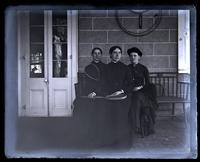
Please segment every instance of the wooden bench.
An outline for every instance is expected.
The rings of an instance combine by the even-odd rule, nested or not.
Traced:
[[[157,100],[159,105],[163,104],[167,104],[172,105],[171,114],[167,115],[161,115],[164,116],[171,116],[173,119],[176,115],[175,112],[176,104],[182,104],[185,120],[187,123],[187,119],[186,104],[190,103],[190,83],[189,79],[191,77],[187,74],[181,74],[170,72],[157,72],[155,73],[150,73],[150,81],[156,85],[157,93]],[[79,72],[78,75],[78,84],[75,84],[76,91],[76,95],[79,96],[83,95],[84,91],[85,83],[85,74]]]
[[[176,104],[182,104],[182,106],[184,114],[185,121],[187,124],[187,113],[186,104],[190,103],[190,78],[189,74],[181,74],[169,72],[167,73],[168,72],[160,73],[162,72],[158,73],[150,73],[150,81],[156,85],[157,91],[157,100],[159,105],[164,104],[170,104],[172,105],[171,114],[169,115],[162,115],[165,116],[170,116],[173,118],[172,119],[176,116],[175,112]]]
[[[78,72],[78,83],[75,84],[75,89],[76,97],[78,97],[84,95],[84,89],[86,82],[86,78],[85,80],[86,76],[85,73],[81,72]]]

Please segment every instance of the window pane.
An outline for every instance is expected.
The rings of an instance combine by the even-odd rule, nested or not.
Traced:
[[[31,12],[30,15],[30,25],[44,25],[44,16],[43,11],[34,11],[36,12]]]
[[[67,61],[55,60],[57,61],[53,61],[53,77],[67,77]]]
[[[39,52],[34,52],[36,53],[31,53],[30,58],[30,63],[39,63],[45,60],[44,59],[43,53]]]
[[[67,44],[61,44],[53,43],[53,60],[57,60],[58,59],[63,60],[67,60]]]
[[[59,41],[62,42],[67,42],[67,27],[61,26],[54,26],[53,29],[53,36],[54,38],[52,39],[55,39],[55,35],[59,37]]]
[[[30,28],[30,38],[31,42],[44,42],[44,27],[34,27],[36,26]]]
[[[44,76],[43,70],[44,68],[44,62],[43,61],[39,63],[31,63],[30,66],[30,77],[33,78],[38,78],[36,77],[43,78]]]
[[[52,57],[53,65],[53,77],[67,77],[67,11],[61,11],[57,12],[53,11],[53,28],[52,26],[53,33],[52,37],[53,43],[52,41],[53,47],[53,59]]]
[[[39,58],[40,60],[44,60],[44,44],[31,44],[30,49],[31,56],[29,57],[35,57],[33,56],[38,57],[37,55],[41,56]],[[34,59],[36,58],[31,58]],[[40,54],[37,54],[38,53]]]
[[[44,77],[44,14],[41,12],[31,12],[30,15],[30,77],[33,78],[39,78]]]
[[[67,10],[63,10],[65,11],[53,11],[53,25],[67,25]]]

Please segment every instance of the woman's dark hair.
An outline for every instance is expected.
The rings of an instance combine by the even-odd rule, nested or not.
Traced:
[[[102,54],[103,53],[102,50],[98,47],[96,47],[92,49],[91,56],[94,52],[94,51],[98,49],[101,53]]]
[[[142,52],[136,47],[133,47],[129,49],[128,48],[127,52],[130,57],[130,54],[133,52],[137,53],[140,57],[142,56]]]
[[[112,54],[113,51],[118,48],[118,50],[119,48],[122,53],[122,51],[121,47],[117,46],[112,46],[109,51],[109,54]]]

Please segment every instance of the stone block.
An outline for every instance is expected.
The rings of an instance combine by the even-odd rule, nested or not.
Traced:
[[[118,10],[118,13],[120,17],[139,17],[139,14],[142,13],[142,16],[145,17],[155,17],[153,16],[158,15],[159,11],[160,10],[148,9],[150,10],[145,10],[131,9],[133,10],[129,9],[131,10]],[[162,15],[169,16],[169,11],[167,10],[162,10]],[[111,11],[113,10],[109,11],[108,12],[108,16],[114,16],[115,12],[116,11]]]
[[[139,17],[137,18],[123,18],[123,26],[128,30],[139,29]],[[143,18],[142,21],[142,29],[147,29],[151,27],[153,22],[153,18]]]
[[[80,18],[79,16],[79,23],[78,21],[79,26],[79,30],[92,30],[92,18]]]
[[[80,69],[84,69],[92,60],[92,57],[83,57],[79,56],[78,61],[78,66]]]
[[[129,35],[124,32],[118,31],[109,31],[108,34],[108,43],[127,43],[136,42],[137,40],[137,38]]]
[[[177,68],[149,68],[149,71],[152,72],[177,72]]]
[[[159,10],[151,9],[146,12],[144,12],[143,16],[149,16],[154,17],[154,16],[159,14],[160,12],[161,11],[161,15],[164,16],[168,16],[169,15],[169,11],[168,10]]]
[[[170,30],[170,42],[178,42],[178,31],[176,30]]]
[[[107,10],[79,10],[79,16],[82,17],[103,17],[107,16]]]
[[[161,22],[158,27],[158,29],[178,29],[178,18],[176,17],[162,17]]]
[[[79,31],[79,43],[106,43],[107,41],[107,32],[103,31]]]
[[[117,12],[119,17],[136,17],[139,15],[132,12],[130,11],[132,10],[108,10],[108,17],[115,17],[116,12]]]
[[[164,44],[155,44],[154,49],[154,55],[176,55],[177,57],[178,53],[178,44],[176,43],[166,43]]]
[[[170,68],[149,68],[149,71],[152,72],[177,72],[177,69],[173,68],[174,69]]]
[[[79,43],[79,44],[78,48],[79,46],[78,52],[79,56],[86,56],[90,57],[91,55],[92,48],[92,44],[83,44]]]
[[[169,40],[169,31],[167,30],[157,30],[153,31],[153,32],[149,34],[138,38],[138,41],[141,42],[168,42]]]
[[[94,18],[93,21],[93,29],[96,30],[120,30],[120,29],[115,18]]]
[[[143,58],[142,56],[141,63],[143,64],[149,68],[169,68],[169,57],[167,56],[153,56],[155,57],[148,56],[144,56]]]
[[[170,68],[178,68],[178,56],[170,56]]]

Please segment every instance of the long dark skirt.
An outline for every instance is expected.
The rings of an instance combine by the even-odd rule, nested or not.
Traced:
[[[128,98],[124,100],[116,101],[107,100],[103,99],[80,99],[80,98],[76,100],[75,105],[73,116],[75,125],[77,127],[76,132],[79,134],[76,137],[79,144],[77,147],[88,149],[92,148],[93,149],[112,150],[116,150],[129,149],[131,146],[131,141],[132,139],[130,123],[128,116],[130,105],[130,99]]]
[[[156,118],[155,108],[151,100],[145,93],[141,91],[137,91],[132,94],[131,112],[130,115],[132,125],[132,129],[137,133],[141,134],[143,136],[148,135],[152,133],[154,133],[155,118]]]

